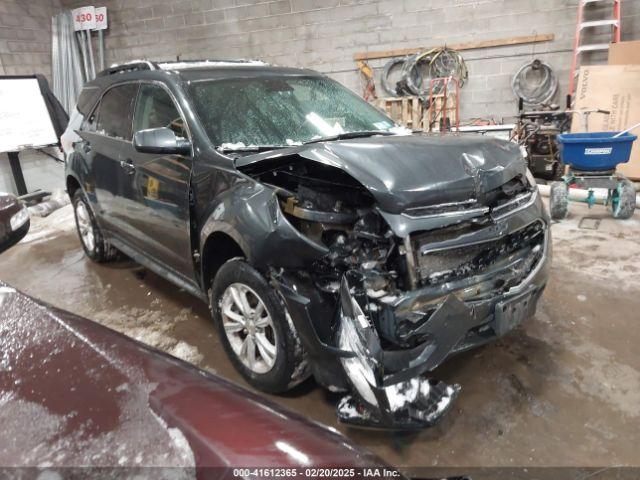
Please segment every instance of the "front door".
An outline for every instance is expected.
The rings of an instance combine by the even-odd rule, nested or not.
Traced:
[[[92,189],[87,192],[94,206],[94,210],[106,230],[115,233],[119,236],[126,236],[129,230],[126,221],[126,215],[123,210],[122,199],[131,195],[129,182],[123,180],[121,164],[121,154],[123,149],[131,139],[131,129],[133,108],[137,93],[138,85],[134,83],[128,83],[109,88],[82,126],[80,134],[82,140],[78,142],[77,149],[84,158],[90,171],[89,176],[93,181]]]
[[[139,234],[135,247],[181,276],[193,280],[194,270],[191,248],[189,196],[192,155],[172,155],[141,153],[136,151],[132,144],[128,144],[122,152],[122,161],[131,166],[131,185],[135,207],[130,208],[131,217],[129,221],[136,229]],[[189,138],[184,119],[167,88],[159,84],[141,83],[134,114],[133,132],[150,128],[169,127],[180,137]]]

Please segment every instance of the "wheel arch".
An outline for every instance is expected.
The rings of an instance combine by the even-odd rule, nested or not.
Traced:
[[[70,174],[66,176],[66,181],[65,183],[67,192],[70,198],[72,199],[75,193],[80,189],[82,189],[81,182],[80,184],[79,180],[73,175]]]
[[[241,257],[246,259],[247,256],[240,244],[233,236],[226,232],[218,230],[212,232],[208,235],[203,243],[201,250],[201,273],[202,283],[205,293],[209,289],[216,274],[222,265],[233,258]]]

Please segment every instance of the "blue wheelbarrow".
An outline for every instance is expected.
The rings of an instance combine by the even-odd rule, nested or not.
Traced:
[[[602,132],[561,134],[557,135],[562,162],[569,167],[567,173],[562,180],[551,184],[550,193],[550,213],[552,218],[557,220],[565,218],[568,212],[570,185],[587,190],[589,195],[583,200],[591,207],[596,201],[593,188],[607,189],[608,194],[604,204],[611,207],[613,218],[626,219],[633,216],[636,203],[636,194],[634,184],[621,173],[616,172],[616,166],[629,161],[633,142],[637,139],[636,135],[625,132]]]

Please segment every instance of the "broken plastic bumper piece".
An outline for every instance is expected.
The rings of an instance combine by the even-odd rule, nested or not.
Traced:
[[[415,378],[411,380],[380,389],[375,390],[376,396],[379,402],[379,408],[374,408],[350,395],[343,397],[337,407],[337,415],[341,422],[360,426],[408,430],[419,429],[435,425],[451,407],[461,388],[458,384],[450,386],[438,380],[419,378]],[[385,407],[381,407],[382,403],[386,403]]]
[[[413,368],[409,367],[399,375],[384,375],[384,354],[376,330],[364,314],[358,303],[351,294],[347,280],[343,277],[340,288],[341,318],[338,342],[340,350],[352,353],[348,356],[343,356],[340,360],[354,391],[354,395],[348,395],[341,400],[337,408],[337,414],[340,421],[361,426],[397,429],[416,429],[434,425],[449,409],[460,391],[460,385],[450,386],[438,380],[424,378],[420,376],[424,359]],[[426,353],[430,356],[435,351],[427,349]]]

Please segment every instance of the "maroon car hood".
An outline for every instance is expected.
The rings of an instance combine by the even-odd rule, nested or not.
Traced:
[[[4,431],[0,443],[0,465],[93,466],[182,466],[186,467],[269,466],[379,466],[382,462],[371,454],[351,444],[342,436],[283,409],[240,387],[146,346],[86,319],[49,307],[7,287],[0,282],[0,423]]]

